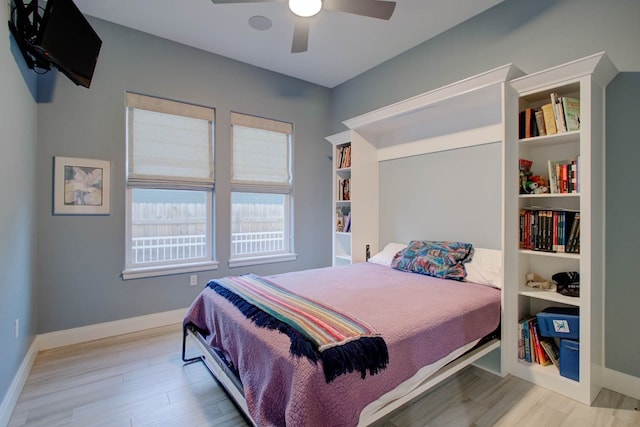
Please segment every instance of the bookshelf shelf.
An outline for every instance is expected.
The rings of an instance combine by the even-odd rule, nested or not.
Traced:
[[[564,258],[569,259],[580,260],[580,254],[569,253],[561,252],[548,252],[544,251],[526,250],[520,249],[519,253],[523,255],[532,256],[546,257],[555,258]]]
[[[520,194],[519,197],[521,199],[537,199],[556,198],[579,197],[581,193],[544,193],[540,194]]]
[[[580,299],[575,297],[570,297],[562,295],[556,292],[549,291],[530,288],[531,287],[521,286],[519,291],[519,295],[524,297],[535,298],[541,300],[548,301],[565,305],[574,306],[580,307]]]
[[[604,164],[602,155],[604,148],[604,88],[618,71],[605,54],[602,53],[510,81],[511,92],[506,104],[513,108],[505,127],[505,237],[505,304],[508,340],[503,334],[507,363],[510,372],[524,379],[554,390],[582,403],[591,404],[601,388],[599,372],[602,368],[601,351],[603,343],[602,299],[604,284],[603,252],[604,248]],[[579,353],[578,357],[579,381],[564,377],[553,365],[545,366],[520,360],[518,354],[519,322],[549,307],[577,307],[579,311]],[[575,212],[567,217],[567,225],[579,212],[579,253],[550,252],[520,248],[525,230],[529,233],[527,211],[541,210]],[[561,102],[563,97],[579,100],[580,129],[522,139],[520,127],[526,125],[526,119],[553,102],[556,94]],[[549,177],[557,162],[577,161],[575,185],[581,192],[530,194],[520,194],[520,158],[532,161],[531,174]],[[535,273],[549,280],[554,273],[576,271],[580,276],[580,297],[573,297],[525,286],[525,278],[528,273]],[[549,248],[547,238],[560,245],[558,237],[562,235],[553,215],[553,223],[540,214],[539,223],[543,233],[534,234],[543,247]],[[524,133],[536,135],[536,131],[526,128]],[[565,169],[561,174],[566,185],[567,174]],[[562,115],[567,122],[572,118]],[[562,125],[556,121],[558,129]]]
[[[580,131],[579,130],[575,131],[572,131],[528,138],[519,139],[519,143],[523,146],[537,146],[558,145],[576,142],[579,141],[580,135]]]

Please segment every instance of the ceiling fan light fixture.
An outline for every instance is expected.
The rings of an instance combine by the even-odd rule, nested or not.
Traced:
[[[289,0],[288,2],[290,10],[295,14],[302,17],[310,17],[316,15],[322,8],[322,0]]]

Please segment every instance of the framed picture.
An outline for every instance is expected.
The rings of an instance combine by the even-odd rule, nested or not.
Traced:
[[[70,215],[108,215],[110,211],[110,161],[54,156],[54,163],[53,214]]]

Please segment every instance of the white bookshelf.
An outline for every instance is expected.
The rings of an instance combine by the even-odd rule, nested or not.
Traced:
[[[586,404],[591,404],[600,390],[603,364],[604,240],[604,103],[605,87],[618,71],[604,52],[543,71],[512,80],[509,85],[507,101],[509,116],[505,122],[505,231],[505,315],[503,323],[503,362],[510,373]],[[560,375],[559,370],[552,365],[543,366],[518,360],[518,321],[549,307],[579,307],[580,330],[579,345],[579,382]],[[520,210],[538,205],[552,209],[568,209],[580,212],[580,253],[556,253],[520,249]],[[551,92],[580,99],[581,125],[577,131],[520,139],[518,131],[518,113],[528,107],[537,108],[549,101]],[[519,159],[523,158],[533,161],[532,174],[548,176],[548,160],[576,159],[580,155],[580,193],[519,195]],[[533,272],[550,279],[553,274],[561,271],[576,271],[580,273],[580,297],[568,297],[552,292],[525,287],[525,274]]]
[[[352,261],[352,233],[344,231],[346,214],[351,212],[351,200],[344,200],[340,196],[339,183],[351,178],[351,167],[342,167],[338,164],[339,158],[339,151],[343,148],[351,145],[350,132],[346,131],[325,138],[331,143],[333,151],[332,182],[333,191],[332,196],[332,265],[336,266],[350,264]],[[340,222],[342,229],[338,228],[339,223],[338,218],[339,214],[342,217]]]

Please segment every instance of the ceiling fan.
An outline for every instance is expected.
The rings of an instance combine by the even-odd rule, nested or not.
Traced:
[[[215,4],[245,3],[264,2],[287,2],[291,11],[295,14],[295,24],[291,52],[294,53],[306,52],[308,48],[309,28],[310,21],[309,18],[317,14],[323,9],[332,10],[380,19],[389,20],[393,14],[396,4],[394,1],[373,0],[210,0]]]

